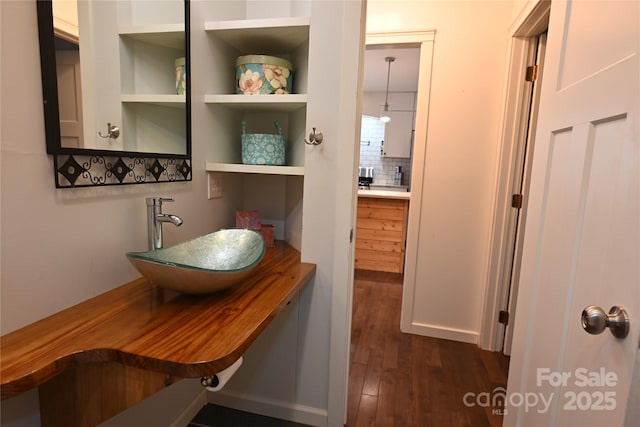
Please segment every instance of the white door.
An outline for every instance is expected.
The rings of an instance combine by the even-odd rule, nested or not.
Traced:
[[[80,67],[80,59],[78,50],[72,50],[68,51],[56,51],[56,70],[58,89],[58,96],[60,123],[61,146],[67,148],[83,148],[83,120],[82,97],[82,89]]]
[[[80,58],[83,81],[83,104],[85,108],[83,112],[84,131],[84,148],[112,150],[123,150],[129,127],[123,123],[122,114],[121,91],[113,88],[123,88],[120,69],[120,38],[118,34],[118,3],[114,1],[78,1],[78,8],[80,47]],[[99,132],[106,133],[108,122],[120,128],[121,134],[117,139],[98,137]],[[126,150],[135,151],[135,146],[127,146]]]
[[[640,314],[640,201],[639,79],[638,54],[640,35],[640,1],[553,1],[552,6],[533,165],[514,340],[507,394],[505,425],[598,426],[618,426],[624,423],[626,407],[639,404],[628,400],[633,368],[638,346]],[[625,306],[631,319],[630,334],[624,339],[615,338],[607,329],[600,335],[586,334],[581,325],[581,311],[592,303],[608,311],[614,305]]]

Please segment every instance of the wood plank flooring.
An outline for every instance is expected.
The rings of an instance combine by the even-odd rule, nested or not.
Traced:
[[[498,426],[502,424],[502,408],[475,403],[479,393],[487,393],[491,397],[495,396],[494,389],[507,386],[508,358],[501,354],[480,350],[476,345],[400,333],[400,314],[402,287],[402,275],[398,274],[356,270],[352,327],[347,426],[413,427]],[[465,405],[464,395],[468,393],[475,393],[467,396],[467,402],[472,405]]]

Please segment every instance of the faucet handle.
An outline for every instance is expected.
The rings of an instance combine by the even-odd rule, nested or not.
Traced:
[[[156,205],[161,206],[163,201],[164,202],[172,202],[176,201],[172,198],[154,197],[148,197],[147,196],[146,201],[147,206],[152,206]]]

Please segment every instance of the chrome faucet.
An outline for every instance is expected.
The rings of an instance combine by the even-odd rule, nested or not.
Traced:
[[[149,250],[163,248],[162,222],[169,222],[176,226],[182,225],[183,221],[181,218],[175,215],[162,213],[162,202],[174,202],[172,198],[150,197],[146,199],[147,212],[148,230],[148,236]]]

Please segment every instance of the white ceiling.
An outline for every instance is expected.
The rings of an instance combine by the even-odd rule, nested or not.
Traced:
[[[397,58],[391,63],[389,91],[417,91],[419,66],[419,48],[399,48],[392,46],[368,46],[365,52],[364,75],[364,83],[363,90],[367,92],[383,92],[386,90],[387,70],[388,65],[384,58],[389,56]]]

